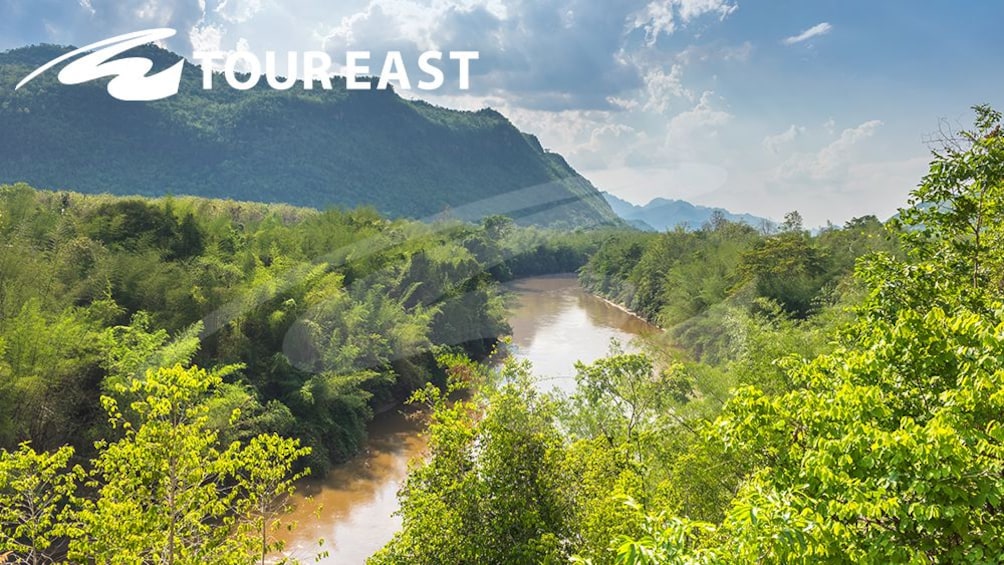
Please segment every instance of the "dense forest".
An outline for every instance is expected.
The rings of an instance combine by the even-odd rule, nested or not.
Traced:
[[[550,396],[529,385],[533,368],[512,360],[497,374],[462,361],[452,362],[449,380],[457,388],[472,380],[482,383],[475,397],[452,403],[432,387],[414,397],[431,408],[429,458],[413,472],[401,493],[403,528],[371,563],[617,563],[629,565],[703,563],[997,563],[1003,554],[1004,448],[1004,319],[1004,143],[999,112],[977,106],[975,129],[960,133],[935,152],[930,169],[899,214],[885,225],[866,217],[810,235],[792,213],[776,233],[762,233],[743,225],[715,220],[697,232],[623,233],[609,237],[581,271],[582,283],[659,323],[667,330],[643,352],[631,352],[614,345],[609,357],[577,367],[577,391],[570,396]]]
[[[571,271],[581,266],[604,232],[556,232],[535,228],[517,228],[505,217],[491,217],[476,225],[450,221],[430,224],[383,218],[368,208],[350,212],[190,198],[141,199],[37,191],[23,184],[0,187],[0,229],[6,244],[0,251],[0,331],[5,382],[0,440],[7,448],[27,439],[44,450],[70,442],[80,450],[105,433],[99,393],[150,368],[190,362],[209,367],[240,364],[240,378],[228,379],[226,407],[242,407],[245,419],[235,438],[266,431],[295,434],[313,449],[313,466],[343,460],[354,452],[373,409],[392,404],[442,375],[430,353],[439,347],[456,348],[475,358],[483,358],[497,337],[507,332],[503,302],[497,283],[522,275]]]
[[[563,232],[517,226],[508,218],[492,215],[476,225],[453,220],[430,223],[385,219],[371,209],[319,211],[288,206],[192,198],[143,199],[43,191],[21,184],[0,186],[0,410],[0,550],[36,564],[55,557],[102,562],[240,562],[274,549],[271,533],[293,480],[309,472],[320,474],[360,450],[369,420],[429,383],[444,386],[447,378],[436,356],[455,354],[483,360],[507,329],[501,282],[522,275],[576,270],[606,235],[602,230]]]
[[[897,217],[884,223],[870,216],[810,233],[794,211],[777,227],[754,228],[716,215],[700,229],[648,233],[620,228],[566,231],[519,226],[499,215],[476,222],[390,220],[371,209],[325,210],[185,197],[145,199],[44,191],[21,184],[0,187],[0,555],[17,562],[176,563],[263,563],[276,558],[286,501],[298,479],[353,456],[375,414],[407,398],[426,409],[429,447],[400,492],[402,528],[371,563],[951,563],[998,562],[1002,548],[1004,337],[1004,143],[999,112],[977,106],[975,128],[934,154],[930,169]],[[510,358],[499,366],[484,362],[507,332],[504,281],[527,275],[577,271],[584,286],[665,328],[636,351],[613,342],[609,357],[576,366],[577,391],[567,396],[539,392],[530,365]]]
[[[717,214],[699,230],[689,231],[681,227],[661,234],[622,232],[607,238],[578,274],[583,287],[622,305],[668,331],[675,345],[688,349],[693,359],[718,365],[730,355],[729,331],[735,324],[736,314],[806,326],[835,312],[857,297],[851,276],[858,258],[879,251],[898,257],[901,251],[896,237],[874,216],[855,218],[840,227],[829,225],[814,235],[804,228],[799,212],[790,212],[779,226],[756,229],[747,224],[727,221]]]
[[[224,88],[202,90],[202,70],[186,62],[178,96],[139,105],[112,99],[106,92],[107,79],[65,89],[50,72],[15,92],[15,85],[37,67],[71,49],[44,44],[0,53],[0,120],[5,126],[0,140],[0,183],[26,182],[35,186],[89,193],[154,196],[173,194],[285,203],[318,208],[371,206],[391,217],[425,218],[442,214],[471,221],[503,213],[523,224],[576,227],[619,221],[597,190],[559,155],[546,151],[535,137],[518,131],[502,114],[490,109],[473,112],[455,111],[400,97],[391,90],[346,90],[343,79],[334,80],[334,90],[272,90],[263,82],[251,92]],[[173,65],[182,57],[150,45],[126,52],[153,60],[157,69]]]

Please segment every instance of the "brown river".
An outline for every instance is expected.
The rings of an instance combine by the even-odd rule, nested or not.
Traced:
[[[400,525],[400,518],[393,515],[398,508],[396,493],[406,476],[409,461],[420,457],[423,452],[422,422],[395,410],[376,417],[370,428],[370,436],[365,451],[349,462],[334,468],[325,478],[302,483],[293,502],[295,509],[291,517],[297,526],[284,536],[289,556],[310,564],[322,550],[329,554],[316,562],[328,565],[359,565],[388,541]],[[617,339],[627,345],[633,337],[658,331],[654,326],[584,291],[573,275],[525,278],[507,285],[517,298],[509,322],[513,330],[511,352],[518,357],[531,360],[541,390],[557,388],[567,393],[574,389],[574,363],[578,360],[590,362],[607,353],[611,339]]]

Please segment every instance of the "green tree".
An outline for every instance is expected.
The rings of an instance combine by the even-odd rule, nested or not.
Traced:
[[[309,453],[308,449],[298,447],[298,442],[283,438],[273,434],[263,434],[253,438],[243,447],[236,441],[224,457],[232,462],[231,474],[238,494],[234,504],[234,512],[242,517],[241,532],[258,539],[254,546],[259,552],[261,565],[265,564],[270,553],[283,549],[283,543],[273,536],[281,524],[280,517],[290,510],[286,501],[294,491],[294,482],[308,474],[310,469],[294,473],[294,467],[299,459]]]
[[[69,469],[69,461],[74,451],[67,446],[51,453],[37,452],[25,442],[16,451],[0,452],[0,555],[6,558],[4,562],[14,562],[35,565],[53,562],[64,548],[60,544],[68,533],[65,509],[76,489],[76,482],[82,472],[80,468]]]
[[[784,218],[778,229],[782,232],[801,232],[804,230],[803,219],[801,215],[798,211],[792,211],[785,214]]]
[[[414,469],[400,493],[403,528],[370,562],[376,564],[405,563],[556,563],[565,559],[561,541],[566,536],[565,511],[558,490],[561,438],[553,424],[554,406],[533,390],[526,367],[509,362],[503,370],[503,383],[498,390],[486,390],[483,398],[451,401],[448,394],[431,387],[414,397],[431,405],[429,428],[429,457],[426,463]],[[464,382],[483,379],[483,369],[454,359],[451,369],[454,391]]]
[[[788,314],[803,319],[814,311],[816,298],[826,281],[827,259],[825,252],[818,247],[804,231],[790,230],[760,241],[743,255],[740,271],[744,276],[744,282],[750,282],[755,286],[757,295],[776,301]]]
[[[969,279],[973,292],[983,285],[1001,283],[1003,258],[999,252],[1004,234],[1004,137],[1001,130],[1001,113],[986,105],[975,106],[975,129],[958,132],[958,139],[945,139],[941,148],[935,150],[929,172],[911,196],[908,207],[900,213],[900,221],[910,230],[905,234],[916,258],[928,261],[939,261]]]
[[[78,534],[70,543],[70,558],[111,563],[248,563],[256,561],[273,546],[262,534],[272,522],[268,510],[289,486],[289,472],[295,460],[307,453],[294,441],[265,436],[254,440],[245,448],[236,443],[222,450],[217,446],[216,433],[207,427],[208,411],[204,401],[220,384],[225,371],[209,372],[198,368],[186,369],[179,366],[147,371],[143,377],[130,379],[121,394],[138,399],[131,403],[132,420],[124,416],[115,400],[107,396],[102,399],[113,426],[125,432],[121,440],[100,443],[88,486],[96,491],[96,498],[84,501],[78,515]]]
[[[636,353],[625,353],[615,341],[611,348],[611,355],[589,364],[576,362],[576,390],[569,400],[570,409],[566,424],[573,437],[606,439],[611,447],[629,446],[638,458],[644,450],[644,444],[656,430],[654,424],[657,416],[670,408],[670,400],[674,391],[670,383],[673,368],[656,371],[647,355]]]
[[[723,520],[700,549],[724,562],[799,563],[833,562],[878,563],[996,563],[1004,553],[1004,482],[1004,435],[1000,414],[1004,413],[1004,355],[1000,354],[1004,330],[1002,292],[995,274],[1004,256],[994,243],[997,229],[992,220],[1004,201],[999,178],[1004,159],[997,137],[1000,115],[986,107],[977,107],[977,133],[964,136],[971,145],[936,154],[930,173],[912,196],[913,209],[903,211],[903,240],[909,255],[905,262],[887,254],[874,255],[858,271],[869,292],[855,323],[840,330],[836,348],[809,361],[793,356],[779,361],[792,385],[789,391],[771,396],[753,385],[740,388],[706,435],[708,442],[720,442],[746,466],[746,474]],[[676,550],[685,550],[682,540],[671,543]]]

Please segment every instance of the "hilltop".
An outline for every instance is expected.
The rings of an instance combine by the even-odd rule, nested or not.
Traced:
[[[372,206],[389,216],[421,218],[442,214],[467,220],[502,213],[523,223],[574,228],[619,221],[595,188],[559,155],[545,150],[534,136],[522,132],[496,110],[456,111],[401,97],[391,90],[346,90],[343,79],[336,79],[332,91],[293,89],[281,92],[269,89],[262,80],[254,90],[201,89],[201,69],[186,63],[178,96],[150,103],[122,102],[107,95],[104,80],[71,87],[58,84],[54,68],[15,93],[14,85],[34,68],[73,48],[43,45],[0,52],[0,120],[5,134],[0,138],[0,183],[27,182],[35,186],[95,193],[152,196],[170,194],[284,203],[315,208]],[[152,59],[157,71],[176,63],[182,57],[152,45],[129,51]]]

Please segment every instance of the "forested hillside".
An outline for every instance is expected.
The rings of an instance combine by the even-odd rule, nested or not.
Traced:
[[[333,91],[293,89],[283,92],[271,90],[264,82],[250,92],[227,88],[221,75],[216,78],[217,89],[202,90],[201,70],[187,63],[179,95],[160,101],[141,104],[117,101],[106,94],[104,80],[71,87],[59,85],[51,71],[16,92],[13,87],[32,70],[70,49],[45,45],[0,52],[0,181],[91,193],[155,196],[172,194],[291,204],[319,208],[373,206],[386,216],[420,218],[445,213],[468,221],[499,213],[526,223],[571,227],[616,222],[616,216],[592,185],[556,154],[545,151],[535,137],[518,131],[501,113],[488,109],[475,112],[455,111],[401,98],[391,90],[350,91],[336,78]],[[159,69],[174,64],[181,57],[149,45],[134,51],[155,61]]]

